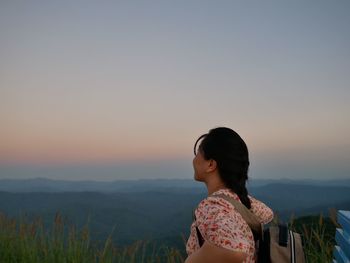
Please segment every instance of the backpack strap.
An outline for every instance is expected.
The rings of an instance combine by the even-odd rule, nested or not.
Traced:
[[[203,245],[205,241],[197,225],[197,223],[195,227],[196,229],[196,233],[198,241],[199,246],[202,247],[202,245]],[[193,210],[193,221],[197,222],[196,221],[195,210],[194,212]]]
[[[279,224],[279,245],[285,247],[287,247],[288,241],[288,232],[291,232],[289,231],[288,230],[287,225],[283,224]],[[291,237],[292,239],[292,236]]]
[[[248,209],[245,205],[238,201],[233,198],[223,194],[220,194],[216,195],[211,195],[210,197],[222,198],[232,204],[235,208],[241,215],[251,229],[254,235],[254,237],[259,238],[261,237],[262,233],[263,226],[254,213]]]

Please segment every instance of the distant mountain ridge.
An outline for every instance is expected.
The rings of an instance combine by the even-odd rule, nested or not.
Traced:
[[[103,181],[79,181],[55,180],[44,178],[36,178],[32,179],[4,179],[0,180],[0,191],[17,192],[82,192],[86,191],[105,192],[114,192],[145,191],[156,190],[160,188],[200,188],[201,185],[191,180],[181,179],[163,179],[129,180]]]
[[[125,192],[152,191],[162,189],[168,189],[168,190],[181,188],[190,189],[188,188],[204,189],[203,184],[190,179],[152,179],[103,181],[79,181],[55,180],[44,178],[34,178],[32,179],[0,179],[0,191],[17,192],[82,192],[86,191],[105,192]],[[279,179],[250,179],[247,184],[248,188],[251,189],[273,184],[294,185],[328,186],[326,187],[337,186],[346,186],[350,187],[350,179],[328,180],[301,180]]]

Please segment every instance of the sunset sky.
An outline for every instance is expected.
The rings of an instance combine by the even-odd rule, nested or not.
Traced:
[[[193,143],[198,136],[217,126],[230,126],[246,140],[251,156],[251,178],[306,178],[317,179],[350,178],[350,1],[136,1],[32,1],[0,1],[0,178],[21,178],[42,177],[78,180],[88,179],[101,180],[148,178],[192,178]]]

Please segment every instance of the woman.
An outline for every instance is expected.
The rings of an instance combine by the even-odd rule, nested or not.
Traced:
[[[195,158],[193,159],[194,177],[196,181],[204,182],[208,191],[208,197],[200,202],[195,212],[195,220],[191,227],[191,234],[188,240],[186,248],[188,256],[185,263],[205,263],[246,262],[251,263],[256,261],[255,254],[255,241],[251,230],[240,214],[231,203],[223,198],[218,197],[218,195],[225,195],[239,201],[252,211],[263,224],[270,222],[273,217],[273,211],[261,202],[248,195],[246,187],[246,183],[248,176],[249,159],[247,146],[240,136],[234,131],[228,128],[220,127],[211,130],[206,134],[199,137],[195,144],[194,148]],[[200,245],[202,238],[204,243]]]

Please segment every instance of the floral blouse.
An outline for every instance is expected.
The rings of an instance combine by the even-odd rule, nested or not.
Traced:
[[[248,256],[245,262],[248,263],[255,263],[255,242],[251,230],[240,214],[231,203],[222,198],[212,197],[210,196],[203,200],[202,200],[195,211],[195,215],[196,219],[191,226],[191,233],[187,242],[186,249],[189,256],[191,254],[200,248],[196,232],[196,225],[204,238],[204,239],[220,247],[235,251],[245,252]],[[261,202],[250,196],[251,204],[251,210],[264,225],[273,219],[273,213],[271,209]],[[223,194],[232,197],[240,202],[238,195],[227,189],[222,189],[212,194],[213,195]]]

